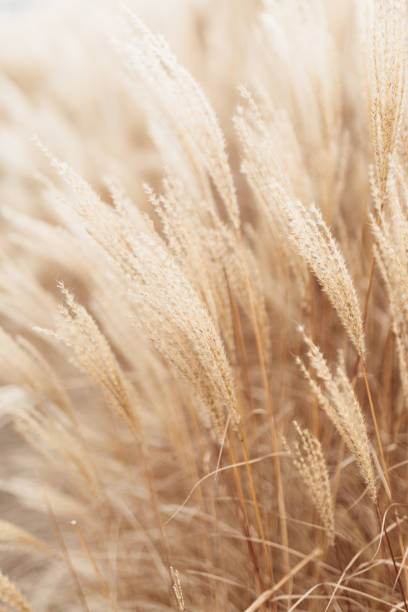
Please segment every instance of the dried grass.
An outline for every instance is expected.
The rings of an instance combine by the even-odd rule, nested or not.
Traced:
[[[407,5],[401,0],[286,0],[216,0],[151,3],[135,0],[121,8],[108,0],[96,6],[91,1],[20,15],[1,24],[0,133],[1,256],[0,271],[0,519],[0,608],[1,612],[128,610],[230,611],[280,610],[407,610],[408,378],[408,236]]]

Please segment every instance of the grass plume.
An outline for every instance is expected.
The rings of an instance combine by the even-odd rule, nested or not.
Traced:
[[[253,612],[257,610],[408,610],[407,544],[408,252],[407,6],[402,0],[239,0],[130,1],[120,8],[113,0],[87,1],[13,13],[1,20],[0,87],[0,609],[8,612],[151,611]]]

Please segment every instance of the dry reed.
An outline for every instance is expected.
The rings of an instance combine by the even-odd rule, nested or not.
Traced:
[[[230,611],[281,610],[407,610],[407,567],[408,235],[407,6],[404,0],[241,0],[177,0],[164,3],[130,0],[126,6],[90,0],[3,18],[0,63],[1,256],[0,269],[0,550],[0,608],[1,612],[128,610]]]

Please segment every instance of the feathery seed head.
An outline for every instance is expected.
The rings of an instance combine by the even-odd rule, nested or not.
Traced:
[[[310,497],[321,518],[323,524],[327,531],[329,541],[332,545],[335,537],[334,528],[334,514],[330,483],[327,467],[319,440],[307,429],[301,429],[295,420],[294,425],[298,435],[298,438],[291,447],[284,441],[285,446],[291,456],[293,463],[298,471],[306,486]]]
[[[361,475],[367,486],[372,500],[376,502],[377,496],[369,440],[365,421],[358,401],[356,397],[351,383],[345,371],[344,360],[340,358],[334,376],[331,372],[325,359],[318,346],[313,343],[311,339],[302,332],[304,340],[308,348],[308,357],[312,370],[307,369],[303,361],[297,357],[297,362],[309,383],[318,400],[320,405],[337,429],[350,451],[356,459]],[[316,377],[311,376],[313,371]]]

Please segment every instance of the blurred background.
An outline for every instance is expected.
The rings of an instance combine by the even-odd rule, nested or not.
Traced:
[[[4,11],[8,11],[20,9],[31,5],[39,7],[40,6],[51,2],[55,3],[61,0],[0,0],[0,9],[3,9]]]

